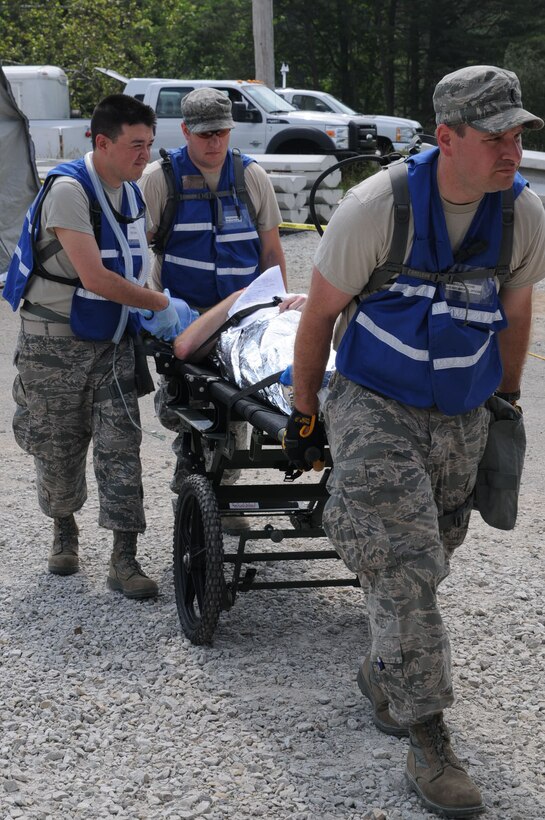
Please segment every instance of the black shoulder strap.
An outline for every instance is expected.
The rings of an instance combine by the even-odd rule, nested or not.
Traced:
[[[61,250],[62,246],[58,239],[52,240],[42,251],[38,251],[36,241],[36,229],[41,213],[45,198],[49,192],[53,183],[56,178],[55,174],[46,179],[41,200],[33,216],[30,231],[30,239],[32,248],[33,262],[33,267],[32,274],[58,283],[75,287],[81,287],[83,282],[78,278],[71,278],[59,276],[49,273],[43,266],[43,262]]]
[[[512,185],[510,188],[502,192],[502,236],[499,257],[496,269],[496,275],[501,285],[511,277],[511,261],[513,244],[514,228],[514,191]]]
[[[161,158],[161,162],[160,166],[164,174],[167,187],[167,197],[165,206],[161,214],[159,225],[151,243],[152,250],[157,254],[163,254],[172,233],[177,207],[177,200],[178,200],[174,175],[174,171],[170,154],[164,148],[160,148],[159,151]]]
[[[237,148],[232,149],[234,173],[236,195],[247,207],[253,225],[257,227],[257,214],[253,203],[248,193],[245,182],[245,171],[241,151]]]
[[[405,259],[410,217],[410,200],[408,182],[408,168],[405,162],[392,164],[388,169],[390,176],[394,199],[394,229],[388,261],[397,265],[402,265]]]
[[[161,148],[159,152],[162,159],[161,164],[167,186],[167,199],[161,215],[160,222],[151,244],[152,250],[158,254],[163,254],[173,230],[178,201],[187,200],[216,200],[219,211],[218,219],[221,224],[223,220],[220,197],[231,193],[231,191],[219,191],[213,192],[207,191],[190,193],[186,194],[177,192],[171,156],[165,149]],[[235,189],[236,195],[247,207],[252,223],[257,227],[257,213],[246,188],[245,181],[244,166],[240,149],[232,149],[234,171]]]
[[[406,253],[408,237],[410,216],[410,200],[408,184],[408,173],[407,164],[403,161],[393,163],[386,169],[390,176],[394,201],[394,229],[388,257],[385,263],[373,271],[364,290],[364,294],[369,294],[379,289],[388,282],[401,273]]]
[[[384,264],[373,271],[363,293],[369,294],[379,289],[402,272],[407,246],[410,215],[410,201],[407,164],[403,161],[388,166],[394,199],[394,230],[388,258]],[[514,229],[514,195],[513,186],[502,192],[502,233],[499,257],[495,273],[501,285],[512,276],[510,266],[512,253]],[[426,277],[419,271],[420,278],[439,281],[439,274],[432,274]],[[476,253],[476,248],[472,246],[471,253]],[[483,275],[477,272],[476,276]],[[470,273],[466,278],[471,278]],[[459,257],[456,261],[462,261]]]
[[[100,248],[101,226],[101,216],[102,210],[97,199],[93,202],[90,202],[90,218],[95,238]],[[54,239],[41,249],[38,252],[40,267],[42,271],[41,266],[48,260],[62,250],[62,245],[58,239]],[[43,271],[38,274],[50,279],[53,275],[44,276]]]
[[[79,278],[74,279],[70,278],[62,277],[49,273],[43,266],[45,262],[62,250],[63,246],[57,238],[52,240],[39,250],[37,248],[35,238],[35,227],[40,216],[45,198],[57,176],[53,175],[48,178],[44,184],[44,192],[40,203],[34,215],[32,225],[31,238],[34,262],[34,273],[48,280],[71,285],[79,288],[82,284]],[[90,220],[93,228],[93,232],[98,245],[100,246],[101,226],[101,210],[98,200],[90,201]]]

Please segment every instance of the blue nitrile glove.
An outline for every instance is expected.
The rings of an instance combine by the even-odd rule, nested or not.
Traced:
[[[193,322],[198,318],[200,314],[197,310],[191,308],[186,301],[180,298],[171,297],[171,302],[175,307],[181,326],[180,333],[184,330]]]
[[[143,328],[156,337],[165,341],[171,341],[180,333],[182,329],[179,317],[171,297],[168,289],[163,290],[168,299],[168,305],[163,309],[159,311],[152,311],[148,309],[138,309],[142,317],[141,322]]]
[[[291,363],[281,374],[279,377],[279,383],[285,386],[293,386],[293,366]]]

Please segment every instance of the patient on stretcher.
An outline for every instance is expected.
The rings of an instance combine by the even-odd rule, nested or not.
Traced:
[[[292,401],[291,368],[295,338],[302,310],[306,300],[306,295],[283,293],[277,305],[256,310],[236,324],[223,330],[218,338],[213,336],[231,316],[237,315],[241,294],[245,295],[247,303],[249,289],[231,295],[190,324],[173,342],[173,349],[176,357],[185,361],[198,362],[210,356],[219,369],[223,377],[243,388],[255,385],[274,373],[279,377],[271,384],[260,389],[258,395],[276,408],[287,414],[291,412]],[[330,376],[334,365],[334,354],[331,353],[327,369]],[[258,304],[264,304],[262,295]]]

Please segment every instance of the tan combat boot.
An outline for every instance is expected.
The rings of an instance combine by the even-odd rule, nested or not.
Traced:
[[[50,573],[61,575],[68,575],[76,573],[79,569],[78,548],[78,535],[79,531],[73,515],[59,518],[54,518],[54,538],[53,545],[48,558],[48,569]]]
[[[385,734],[392,735],[398,737],[407,737],[409,734],[409,729],[401,725],[390,715],[388,700],[377,681],[369,655],[364,660],[357,674],[357,683],[359,688],[362,693],[371,703],[373,711],[373,721],[376,727]]]
[[[122,531],[114,531],[114,544],[111,556],[107,581],[109,587],[114,590],[121,591],[127,598],[136,599],[143,599],[158,596],[158,587],[156,583],[145,575],[136,558],[138,533],[134,532]]]
[[[423,722],[410,727],[410,743],[405,774],[410,787],[415,791],[429,810],[450,818],[461,818],[470,817],[483,811],[484,805],[479,791],[456,757],[450,744],[450,735],[443,721],[441,713]]]

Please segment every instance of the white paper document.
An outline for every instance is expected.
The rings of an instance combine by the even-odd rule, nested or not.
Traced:
[[[228,312],[228,316],[230,317],[240,310],[250,306],[265,303],[271,301],[274,296],[278,296],[283,297],[287,295],[284,284],[280,267],[277,265],[266,270],[253,281],[245,290],[232,306]],[[241,320],[237,326],[241,327],[255,320],[260,312],[256,312]]]

